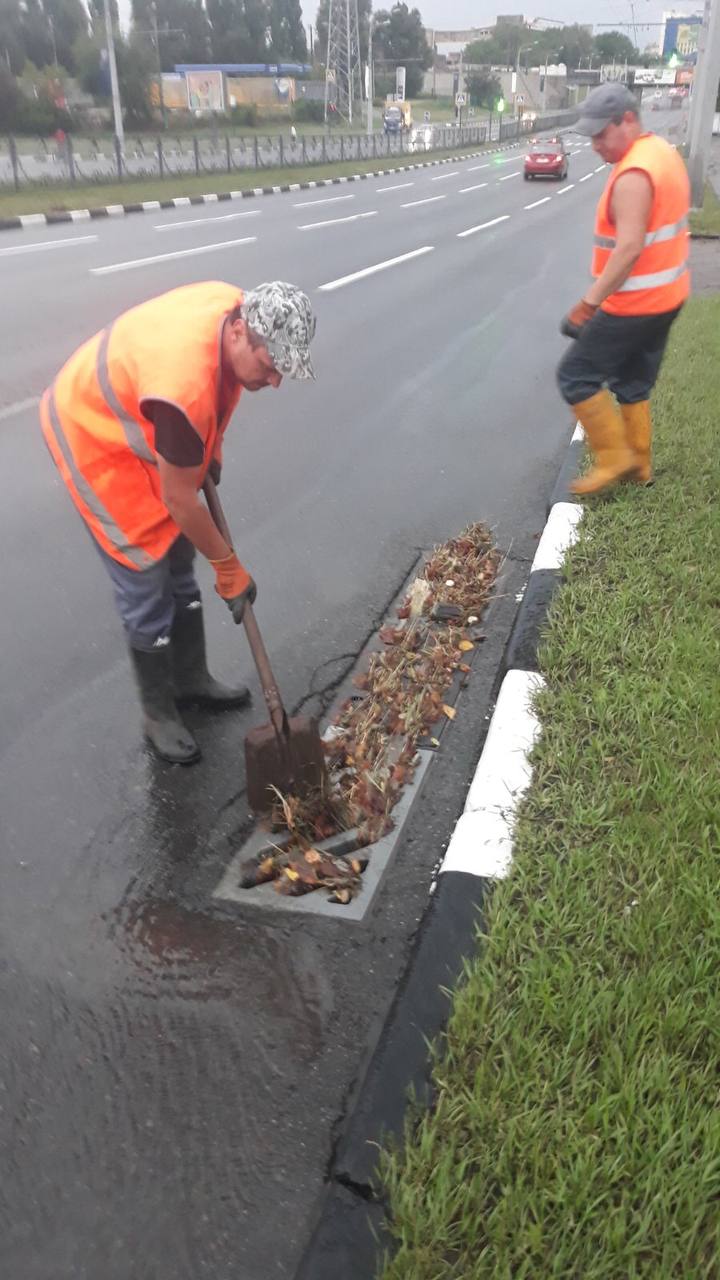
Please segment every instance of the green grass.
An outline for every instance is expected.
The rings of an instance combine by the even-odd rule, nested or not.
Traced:
[[[720,1045],[720,451],[719,297],[691,302],[677,324],[655,401],[657,483],[651,491],[626,486],[588,504],[582,537],[569,557],[567,581],[552,609],[541,661],[548,685],[538,701],[544,732],[534,755],[535,778],[519,821],[513,874],[496,891],[489,910],[489,931],[456,994],[449,1032],[435,1065],[436,1105],[409,1133],[405,1151],[385,1155],[384,1174],[397,1250],[384,1280],[696,1280],[720,1276],[720,1110],[718,1106]]]
[[[461,147],[397,156],[382,156],[366,161],[353,160],[293,168],[266,168],[229,174],[215,173],[160,179],[127,180],[121,183],[27,186],[19,192],[9,191],[0,194],[0,217],[56,210],[76,209],[109,204],[131,203],[146,200],[159,200],[210,192],[222,192],[366,173],[381,169],[389,171],[400,166],[427,160],[456,156],[483,149],[478,143]],[[494,143],[490,150],[498,148]]]
[[[708,182],[705,189],[705,195],[702,209],[691,213],[690,218],[691,233],[698,234],[720,236],[720,200]]]

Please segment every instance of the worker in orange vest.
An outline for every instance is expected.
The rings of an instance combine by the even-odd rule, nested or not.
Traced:
[[[40,412],[44,436],[57,468],[87,526],[111,578],[116,603],[124,625],[141,700],[145,735],[161,759],[188,765],[200,757],[199,747],[179,716],[178,704],[197,703],[216,708],[244,705],[250,696],[246,687],[225,688],[208,673],[201,597],[193,566],[196,550],[208,558],[216,574],[216,591],[226,602],[236,623],[240,623],[246,603],[256,600],[256,584],[216,527],[198,493],[207,474],[219,481],[224,433],[242,392],[279,386],[285,375],[301,380],[315,377],[309,349],[316,325],[309,298],[295,286],[281,282],[266,283],[247,293],[223,282],[205,282],[175,289],[129,310],[74,352],[42,398]]]
[[[689,184],[683,159],[667,141],[642,129],[636,97],[620,83],[606,83],[593,90],[584,101],[576,131],[592,138],[593,149],[613,167],[597,208],[592,267],[593,283],[561,324],[563,332],[578,339],[558,366],[559,389],[581,424],[596,460],[593,469],[571,486],[577,494],[594,494],[625,477],[644,485],[652,483],[650,394],[658,376],[670,330],[690,292],[688,253]]]

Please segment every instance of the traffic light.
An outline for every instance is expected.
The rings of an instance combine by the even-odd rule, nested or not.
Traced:
[[[501,96],[496,105],[496,109],[499,114],[503,113],[505,109],[505,100]]]

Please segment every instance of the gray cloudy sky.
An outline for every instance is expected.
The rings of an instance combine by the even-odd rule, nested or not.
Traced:
[[[525,12],[528,18],[541,16],[569,23],[576,22],[600,24],[631,23],[630,0],[540,0],[537,9],[522,10],[520,6],[502,5],[499,12]],[[415,0],[425,25],[439,29],[489,25],[493,23],[498,10],[497,0],[444,0]],[[636,0],[635,14],[638,25],[638,45],[642,48],[657,38],[660,28],[642,27],[642,23],[662,22],[662,12],[673,6],[660,0]],[[303,12],[307,23],[313,22],[317,9],[316,0],[303,0]],[[676,10],[682,13],[702,12],[702,3],[696,5],[679,3]],[[375,7],[390,7],[392,0],[375,0]],[[632,32],[626,27],[617,27],[632,37]],[[414,0],[407,0],[411,7]]]

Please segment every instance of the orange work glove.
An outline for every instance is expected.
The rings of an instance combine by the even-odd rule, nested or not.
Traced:
[[[226,602],[236,623],[241,623],[246,603],[254,603],[257,595],[257,588],[255,582],[233,552],[223,559],[210,561],[216,575],[216,591]]]
[[[562,320],[560,330],[563,335],[577,339],[582,329],[593,317],[598,309],[597,305],[589,304],[582,298]]]

